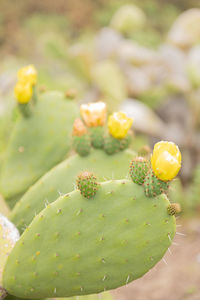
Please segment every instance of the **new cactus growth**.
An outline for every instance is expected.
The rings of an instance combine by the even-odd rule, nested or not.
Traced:
[[[2,283],[2,276],[3,272],[8,256],[12,250],[16,242],[19,238],[19,235],[18,231],[15,227],[7,218],[0,214],[0,298],[1,300],[5,298],[7,294],[6,290],[3,288]]]
[[[90,172],[85,171],[85,172],[80,173],[77,179],[77,188],[79,189],[81,194],[85,197],[89,199],[89,198],[93,197],[96,193],[98,189],[98,187],[97,178]]]
[[[169,183],[164,181],[162,181],[156,177],[152,170],[150,170],[144,180],[144,188],[146,196],[151,197],[155,197],[153,196],[159,195],[163,193],[166,193],[169,187]]]
[[[149,168],[149,164],[146,158],[141,157],[137,157],[131,161],[130,168],[129,170],[130,176],[134,183],[142,185],[143,184]]]
[[[167,209],[168,211],[169,216],[170,215],[175,215],[181,212],[181,208],[179,203],[172,203],[170,204],[169,205]]]

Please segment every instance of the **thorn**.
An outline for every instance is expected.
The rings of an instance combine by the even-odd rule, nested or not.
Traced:
[[[130,276],[129,274],[126,281],[126,285],[127,285],[130,278]]]
[[[172,254],[172,252],[169,247],[168,250],[170,254],[171,256]]]
[[[105,274],[102,280],[103,282],[104,280],[105,282],[106,276]]]
[[[165,259],[165,258],[162,259],[166,265],[168,265],[166,260]]]
[[[98,295],[99,300],[101,300],[101,294]]]
[[[178,232],[176,232],[176,234],[182,236],[186,236],[186,234]]]
[[[168,236],[169,239],[171,243],[172,241],[169,233]]]
[[[54,292],[55,295],[57,291],[55,287]]]
[[[177,223],[176,227],[182,227],[182,225],[178,224]]]

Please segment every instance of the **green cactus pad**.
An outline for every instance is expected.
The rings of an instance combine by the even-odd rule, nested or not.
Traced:
[[[88,134],[85,134],[81,136],[74,136],[73,139],[73,146],[75,151],[81,156],[85,156],[89,155],[91,148],[91,143],[90,138]]]
[[[120,151],[121,149],[121,143],[120,139],[117,139],[113,137],[110,135],[108,135],[105,139],[104,144],[104,148],[105,152],[109,155],[111,155]]]
[[[67,101],[62,93],[56,92],[49,92],[41,95],[37,104],[34,108],[30,118],[25,118],[21,117],[17,120],[16,125],[12,133],[5,160],[2,170],[0,180],[0,190],[6,200],[9,200],[17,195],[23,194],[27,189],[31,185],[52,167],[63,159],[66,155],[70,148],[70,138],[74,119],[78,116],[78,109],[75,103],[71,101]]]
[[[175,233],[175,217],[168,215],[167,208],[169,204],[167,197],[163,194],[157,197],[149,199],[145,197],[143,187],[135,184],[130,180],[114,180],[100,184],[99,190],[92,201],[83,197],[77,190],[59,198],[53,203],[48,205],[41,213],[37,215],[18,241],[8,259],[3,274],[3,286],[9,293],[19,297],[35,298],[48,297],[66,297],[98,293],[107,290],[113,289],[126,284],[140,277],[153,267],[163,256],[170,245]]]
[[[169,186],[169,182],[165,182],[157,178],[154,174],[152,170],[150,170],[145,178],[144,183],[144,187],[145,193],[147,197],[153,197],[160,194],[165,193],[168,191]]]
[[[99,149],[103,148],[104,146],[105,129],[103,126],[98,126],[96,127],[92,127],[89,129],[90,133],[91,141],[93,147]]]
[[[131,161],[130,166],[129,172],[130,176],[134,183],[141,185],[143,184],[149,168],[149,164],[147,160],[148,159],[146,159],[142,157],[137,157]]]
[[[130,162],[136,154],[136,153],[130,150],[125,150],[111,156],[107,155],[103,150],[95,150],[93,149],[88,157],[82,157],[78,155],[75,155],[69,158],[55,167],[44,176],[34,185],[26,193],[17,204],[11,214],[10,219],[18,228],[22,232],[27,225],[29,225],[35,215],[41,211],[47,204],[53,202],[60,194],[64,194],[74,190],[77,176],[82,171],[86,170],[95,174],[98,181],[103,181],[111,179],[118,179],[125,178],[128,174],[128,168]]]
[[[98,189],[98,187],[97,178],[90,172],[84,171],[79,174],[77,180],[77,187],[81,194],[85,197],[89,199],[95,196]]]
[[[2,291],[2,295],[3,293],[3,289],[1,289],[2,285],[2,276],[4,267],[6,263],[6,261],[16,242],[19,238],[19,234],[17,229],[15,227],[7,218],[0,214],[0,296]],[[0,298],[1,300],[1,296]]]

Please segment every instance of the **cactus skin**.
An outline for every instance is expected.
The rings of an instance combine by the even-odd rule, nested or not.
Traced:
[[[17,120],[11,136],[1,173],[0,182],[0,190],[4,197],[9,202],[13,198],[24,193],[29,187],[51,168],[62,160],[70,149],[70,140],[73,122],[78,113],[78,108],[76,104],[71,101],[67,101],[62,93],[56,92],[49,92],[41,95],[36,105],[33,109],[31,118],[26,119],[20,116]]]
[[[149,163],[146,158],[141,157],[137,157],[131,161],[129,172],[131,178],[134,183],[141,185],[143,184],[146,176],[149,169]]]
[[[104,148],[105,152],[109,155],[111,155],[120,151],[121,144],[120,143],[120,139],[117,139],[111,136],[111,135],[107,135],[109,136],[105,137],[104,144]]]
[[[85,134],[81,136],[74,136],[73,139],[73,146],[76,152],[81,156],[85,156],[89,155],[91,148],[91,143],[90,138],[88,134]]]
[[[168,211],[169,216],[170,215],[175,215],[181,212],[181,207],[179,203],[172,203],[170,204],[169,205],[167,209]]]
[[[4,270],[3,279],[4,288],[11,294],[20,297],[32,298],[51,297],[66,297],[96,293],[122,286],[142,276],[160,260],[170,245],[175,233],[175,217],[168,215],[167,209],[169,202],[165,194],[148,200],[144,195],[143,187],[135,184],[129,180],[115,180],[103,183],[92,201],[83,197],[79,191],[74,191],[57,199],[54,203],[47,206],[41,213],[36,216],[31,224],[18,241],[8,259]]]
[[[115,179],[121,179],[126,177],[128,172],[128,167],[131,160],[137,154],[129,149],[110,156],[101,150],[95,150],[93,149],[88,157],[83,157],[75,155],[67,159],[55,167],[39,180],[36,184],[32,186],[16,205],[10,216],[11,221],[16,225],[20,232],[23,232],[25,227],[29,225],[35,215],[43,209],[47,203],[52,203],[60,194],[64,194],[73,191],[77,175],[82,171],[86,170],[95,174],[98,181],[104,181],[112,178]]]
[[[98,191],[98,187],[97,178],[90,172],[84,171],[78,175],[77,182],[77,186],[78,190],[80,190],[81,195],[89,199],[90,198],[96,195],[97,189]]]
[[[97,149],[102,149],[104,146],[104,142],[105,128],[102,126],[96,126],[98,127],[93,127],[89,128],[91,140],[92,146]]]
[[[144,183],[144,187],[145,193],[147,197],[153,197],[157,195],[159,195],[163,193],[166,193],[168,189],[169,185],[169,183],[161,180],[156,177],[152,170],[151,169],[145,178]]]

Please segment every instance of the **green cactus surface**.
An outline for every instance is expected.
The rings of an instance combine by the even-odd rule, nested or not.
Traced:
[[[48,205],[41,213],[37,215],[16,244],[8,258],[3,275],[3,286],[10,294],[20,297],[28,298],[55,297],[66,297],[98,293],[125,285],[140,277],[153,267],[163,256],[170,245],[175,233],[175,217],[168,214],[167,208],[170,203],[165,194],[152,198],[147,198],[144,194],[143,187],[135,184],[130,180],[113,180],[101,184],[97,193],[93,199],[87,199],[81,195],[80,191],[76,190],[59,198],[55,202]]]
[[[128,174],[128,169],[130,161],[136,156],[136,153],[128,149],[113,155],[107,155],[104,151],[92,149],[90,154],[86,157],[82,157],[77,154],[67,159],[55,167],[45,175],[34,185],[30,188],[17,204],[9,217],[22,233],[25,227],[29,225],[35,215],[41,211],[47,204],[53,202],[60,195],[73,191],[75,187],[76,178],[80,172],[86,170],[95,174],[98,181],[103,181],[111,179],[120,179],[125,178]]]
[[[17,121],[12,133],[8,147],[4,163],[2,168],[0,180],[0,191],[8,202],[8,203],[12,203],[12,198],[20,196],[38,179],[52,167],[63,159],[67,154],[70,148],[70,140],[73,122],[78,113],[77,105],[72,101],[66,99],[62,93],[56,92],[49,92],[40,95],[36,106],[33,107],[31,117],[27,118],[20,116]]]

